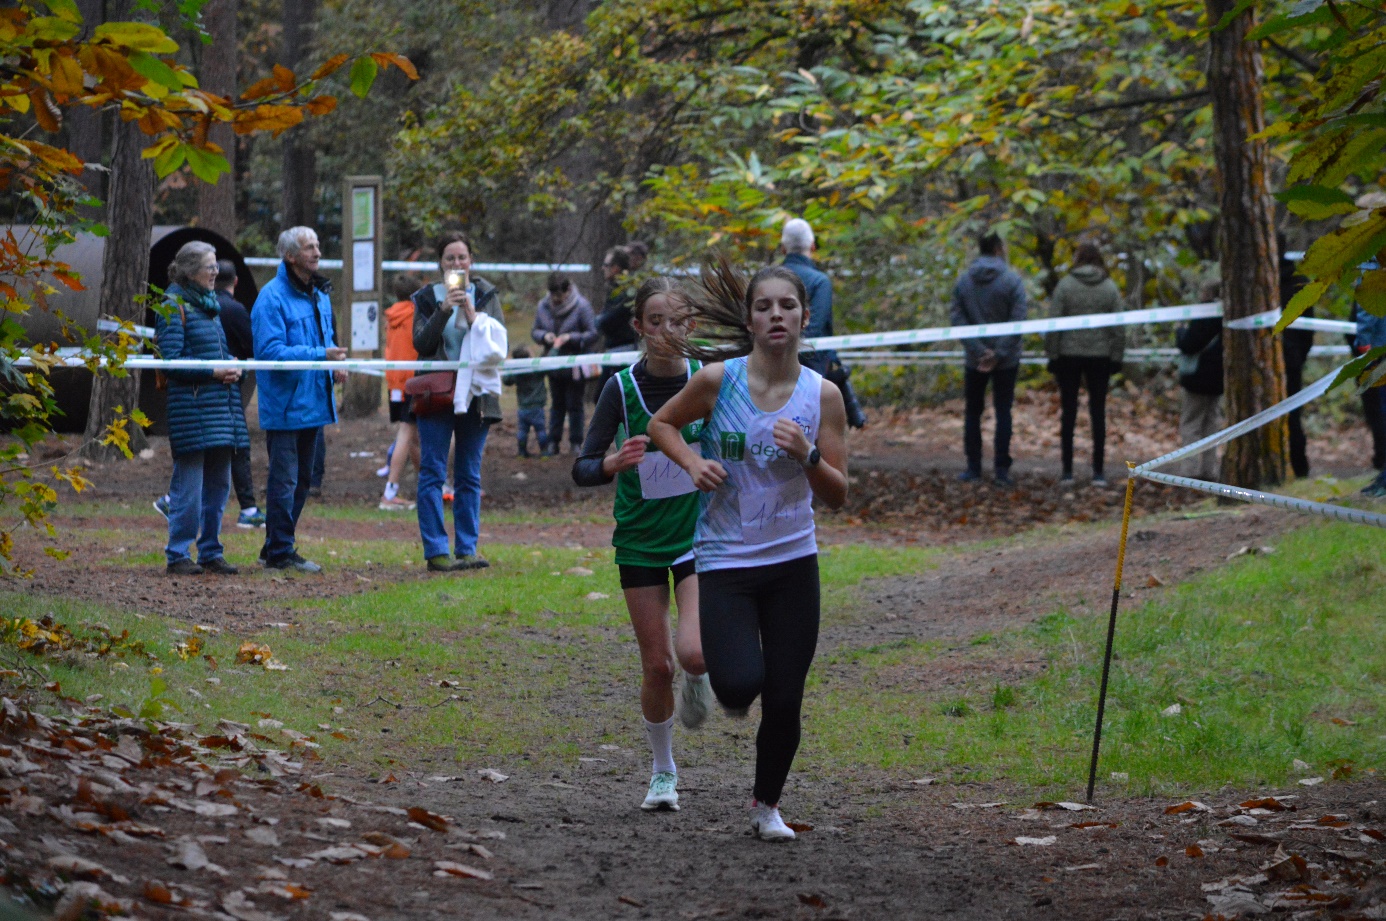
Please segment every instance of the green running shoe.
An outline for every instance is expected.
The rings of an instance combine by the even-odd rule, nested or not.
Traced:
[[[679,811],[678,798],[676,788],[677,776],[671,772],[658,772],[653,775],[647,795],[641,805],[642,809],[646,811],[664,810],[673,811]]]

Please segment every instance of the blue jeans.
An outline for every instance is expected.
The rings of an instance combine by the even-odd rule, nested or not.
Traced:
[[[529,433],[532,428],[535,433],[539,449],[542,453],[546,446],[545,411],[543,407],[527,409],[522,408],[518,410],[517,429],[517,436],[519,451],[525,453],[528,447]]]
[[[199,562],[206,563],[225,555],[219,539],[222,517],[230,492],[230,471],[233,449],[226,447],[175,455],[169,490],[168,540],[166,555],[168,564],[190,559],[189,549],[196,540]]]
[[[267,430],[265,434],[269,466],[266,487],[266,540],[260,556],[268,562],[277,562],[292,555],[296,550],[295,529],[308,495],[319,427],[299,430]]]
[[[325,458],[326,454],[325,429],[320,427],[317,431],[315,442],[313,463],[310,480],[311,488],[321,489],[325,474]]]
[[[450,443],[455,435],[454,488],[453,508],[455,553],[458,557],[476,554],[479,533],[482,458],[488,427],[480,420],[479,403],[474,401],[468,413],[458,415],[442,412],[418,416],[420,466],[417,491],[417,512],[425,559],[448,555],[448,537],[445,524],[442,491],[446,476],[446,466]]]

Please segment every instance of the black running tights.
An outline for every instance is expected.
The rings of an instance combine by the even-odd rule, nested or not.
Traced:
[[[782,563],[750,568],[720,569],[699,573],[699,604],[703,653],[713,691],[724,706],[737,709],[748,707],[759,694],[762,704],[762,719],[757,738],[757,756],[754,794],[759,803],[777,805],[800,741],[800,716],[806,678],[815,650],[821,613],[817,554]]]

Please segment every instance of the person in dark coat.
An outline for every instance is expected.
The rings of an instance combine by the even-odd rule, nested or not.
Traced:
[[[591,352],[599,335],[590,303],[564,274],[556,272],[550,274],[547,282],[548,294],[538,303],[531,339],[544,348],[544,355],[576,355]],[[574,457],[579,454],[585,429],[585,414],[582,400],[585,383],[576,368],[560,368],[549,373],[549,382],[551,403],[546,452],[551,455],[558,454],[566,417],[569,428],[569,439]]]
[[[975,481],[981,478],[982,454],[981,420],[988,384],[992,386],[996,423],[993,458],[996,485],[1006,487],[1013,485],[1009,472],[1012,462],[1009,448],[1012,431],[1011,413],[1021,354],[1021,336],[1012,335],[964,339],[965,362],[964,379],[965,403],[964,440],[967,468],[958,477],[964,481]],[[954,326],[1006,323],[1024,321],[1028,309],[1024,281],[1007,263],[1004,243],[998,234],[989,231],[979,239],[979,256],[968,269],[959,276],[954,288],[950,317]]]
[[[1222,331],[1222,317],[1209,317],[1192,321],[1176,334],[1176,345],[1180,352],[1179,380],[1183,391],[1181,405],[1180,433],[1182,445],[1190,445],[1224,428],[1223,394],[1224,388]],[[1183,461],[1183,475],[1207,481],[1215,480],[1219,470],[1217,449],[1211,449]],[[1221,299],[1220,281],[1210,281],[1201,290],[1202,300],[1209,302]]]
[[[1303,388],[1303,372],[1310,351],[1314,344],[1315,335],[1314,330],[1287,329],[1282,333],[1282,346],[1285,368],[1287,398],[1297,393]],[[1303,427],[1302,408],[1291,412],[1288,417],[1290,458],[1292,469],[1296,477],[1308,477],[1310,468],[1307,456],[1307,442]],[[1307,279],[1298,273],[1296,263],[1285,256],[1287,244],[1283,234],[1277,234],[1279,249],[1279,286],[1282,311],[1290,301],[1307,283]],[[1303,316],[1313,316],[1313,308],[1304,312]]]
[[[226,561],[219,537],[222,517],[230,489],[230,470],[233,451],[250,447],[238,385],[240,370],[167,370],[168,385],[167,412],[170,446],[174,462],[169,491],[167,570],[170,575],[234,574],[239,570]],[[181,248],[169,268],[166,310],[156,321],[156,344],[161,358],[211,360],[231,358],[220,317],[221,305],[213,290],[218,269],[215,251],[210,244],[194,240]],[[198,560],[192,561],[189,551],[195,540]]]
[[[230,354],[237,359],[245,360],[253,358],[254,350],[249,310],[233,297],[238,275],[233,262],[219,259],[215,293],[221,307],[220,317]],[[236,526],[244,528],[264,527],[265,515],[257,506],[251,468],[250,451],[248,447],[235,449],[231,469],[233,486],[240,509]],[[243,410],[253,395],[255,385],[253,372],[243,372],[238,387]]]
[[[602,350],[607,352],[622,351],[633,351],[637,348],[638,338],[633,329],[632,295],[626,277],[633,269],[637,262],[628,246],[617,246],[605,253],[602,266],[607,292],[607,296],[602,311],[596,315],[595,324],[602,337]],[[596,395],[605,388],[606,382],[620,370],[618,366],[606,365],[601,370]],[[574,454],[578,453],[581,443],[581,431],[574,431]]]

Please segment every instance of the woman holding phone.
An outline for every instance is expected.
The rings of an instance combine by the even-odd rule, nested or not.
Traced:
[[[478,555],[482,455],[489,425],[501,419],[499,396],[482,392],[460,412],[446,409],[418,416],[420,467],[417,494],[419,524],[428,570],[436,572],[468,570],[487,567],[490,563]],[[443,233],[437,244],[442,281],[422,288],[411,297],[414,304],[413,343],[421,360],[460,360],[466,339],[481,324],[495,322],[504,328],[504,315],[496,289],[484,279],[470,275],[473,255],[470,240],[459,231]],[[450,443],[456,438],[454,469],[455,496],[453,503],[455,559],[451,557],[444,517],[443,489]]]
[[[689,729],[701,725],[709,712],[712,696],[705,673],[698,623],[698,584],[691,546],[699,508],[698,490],[685,472],[666,455],[650,447],[646,429],[651,416],[684,387],[701,363],[684,358],[677,349],[690,330],[688,301],[669,278],[656,276],[643,283],[636,294],[630,325],[643,345],[645,357],[614,375],[603,386],[581,454],[574,463],[572,475],[578,486],[597,486],[616,481],[614,544],[622,589],[639,647],[642,667],[641,704],[644,728],[652,753],[652,779],[641,809],[678,811],[677,772],[672,749],[674,698],[675,658],[686,674],[678,708],[680,718]],[[678,611],[677,635],[670,644],[670,577]],[[682,428],[682,441],[697,444],[702,423],[696,421]],[[614,442],[618,450],[607,453]]]
[[[688,357],[714,361],[694,374],[685,388],[655,413],[647,428],[652,443],[683,468],[703,495],[693,546],[697,566],[702,647],[713,691],[730,714],[743,714],[758,695],[762,704],[751,815],[752,830],[761,840],[780,841],[795,838],[777,808],[799,741],[803,690],[816,645],[821,610],[812,497],[839,509],[847,496],[846,410],[840,390],[798,361],[799,342],[808,319],[806,288],[796,274],[780,265],[764,268],[748,282],[724,259],[702,271],[694,315],[723,347],[703,347],[684,341],[681,350]],[[682,428],[703,420],[699,452],[683,442]]]

